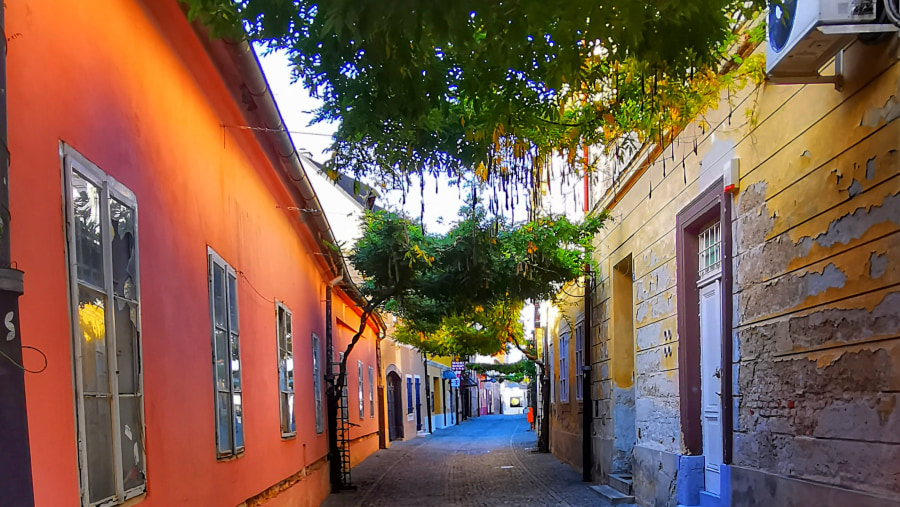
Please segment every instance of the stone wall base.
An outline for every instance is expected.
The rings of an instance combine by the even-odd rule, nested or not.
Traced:
[[[862,507],[897,507],[900,503],[900,498],[884,498],[857,491],[781,476],[743,467],[731,466],[731,507],[752,507],[768,505],[783,507],[845,507],[849,506]]]

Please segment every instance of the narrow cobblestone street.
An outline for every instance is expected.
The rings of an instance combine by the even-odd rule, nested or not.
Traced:
[[[535,433],[530,431],[524,415],[495,415],[471,419],[423,438],[394,443],[390,449],[379,451],[353,470],[353,482],[357,490],[330,495],[323,507],[355,506],[494,506],[501,505],[534,506],[561,505],[567,506],[602,505],[598,497],[581,480],[580,475],[551,455],[530,452],[535,445]]]

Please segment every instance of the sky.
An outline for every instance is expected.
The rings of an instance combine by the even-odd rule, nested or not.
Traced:
[[[262,66],[287,128],[291,133],[295,146],[300,150],[309,152],[315,161],[325,163],[330,157],[328,150],[331,144],[331,136],[337,128],[337,124],[324,122],[309,126],[314,116],[312,112],[322,103],[318,99],[312,98],[300,82],[292,82],[289,60],[283,52],[275,52],[264,55],[262,51],[258,49]],[[426,176],[425,192],[424,223],[428,232],[446,232],[458,215],[458,210],[463,204],[458,188],[442,178],[436,183],[439,191],[435,192],[435,179]],[[419,217],[422,212],[422,201],[420,191],[411,192],[406,196],[405,203],[401,191],[382,191],[379,206],[402,209],[414,217]],[[366,181],[370,184],[377,188],[377,182]],[[418,182],[413,186],[418,189]]]

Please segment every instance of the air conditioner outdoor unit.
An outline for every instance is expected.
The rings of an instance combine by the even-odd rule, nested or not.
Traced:
[[[783,0],[770,3],[768,21],[767,72],[771,78],[798,78],[818,76],[819,69],[849,43],[861,32],[882,31],[881,25],[870,26],[876,21],[876,5],[881,0]],[[891,24],[891,28],[883,27],[884,32],[895,28]]]

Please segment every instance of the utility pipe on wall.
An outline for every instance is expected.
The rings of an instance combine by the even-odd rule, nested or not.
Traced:
[[[430,382],[428,375],[428,370],[427,353],[423,353],[424,377],[425,381],[426,401],[427,424],[429,433],[432,433],[432,428],[433,424],[432,417],[431,393]]]
[[[10,237],[9,167],[10,157],[8,146],[6,60],[6,35],[2,39],[2,53],[0,57],[0,315],[4,325],[0,330],[0,402],[0,500],[2,504],[29,507],[34,505],[34,497],[27,415],[21,333],[19,326],[19,312],[18,299],[24,292],[24,272],[12,267]],[[5,7],[0,4],[0,30],[5,34]]]
[[[337,492],[342,485],[341,467],[337,439],[337,401],[340,393],[335,392],[335,377],[333,369],[335,361],[333,339],[333,323],[332,300],[333,282],[325,286],[325,359],[326,403],[329,466],[332,491]]]
[[[385,384],[383,372],[381,345],[385,337],[385,333],[383,330],[378,336],[376,340],[376,358],[377,380],[378,406],[379,447],[381,449],[387,449],[387,431],[385,416],[386,405],[385,398]]]
[[[592,450],[592,434],[593,406],[591,389],[592,385],[592,359],[591,355],[592,345],[591,339],[592,333],[592,298],[593,286],[591,269],[589,263],[585,269],[584,318],[582,335],[583,345],[583,365],[579,365],[582,369],[582,398],[583,402],[582,409],[582,481],[587,482],[592,482],[593,455]]]

